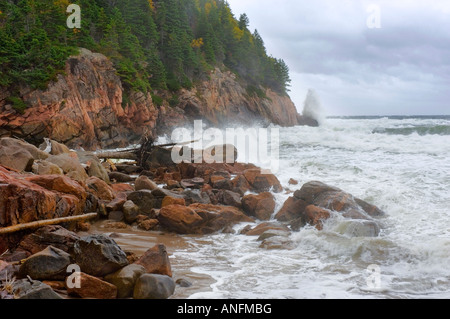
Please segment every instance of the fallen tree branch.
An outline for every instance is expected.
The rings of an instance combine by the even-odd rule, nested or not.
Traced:
[[[97,213],[91,213],[83,215],[67,217],[53,219],[37,221],[28,223],[20,224],[8,227],[0,228],[0,235],[15,233],[23,230],[34,229],[49,225],[53,225],[70,222],[93,219],[93,218],[97,217]]]

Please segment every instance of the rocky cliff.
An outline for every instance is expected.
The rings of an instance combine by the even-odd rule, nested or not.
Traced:
[[[125,146],[138,141],[145,132],[150,132],[155,135],[192,120],[202,118],[214,125],[224,125],[228,123],[238,123],[251,124],[255,122],[273,123],[283,126],[291,126],[299,124],[299,118],[295,106],[288,96],[281,96],[270,90],[266,90],[262,97],[248,93],[246,85],[238,80],[234,74],[216,69],[211,72],[209,78],[192,89],[178,92],[178,106],[170,107],[166,100],[160,107],[153,103],[151,95],[133,91],[128,97],[126,104],[123,100],[124,91],[119,77],[110,60],[104,56],[81,48],[80,54],[69,58],[66,64],[64,74],[59,74],[57,80],[51,83],[45,91],[21,87],[20,92],[21,99],[29,106],[22,112],[17,111],[10,102],[10,92],[0,88],[0,136],[16,136],[36,144],[41,142],[45,136],[74,148],[82,147],[86,149],[108,148]]]

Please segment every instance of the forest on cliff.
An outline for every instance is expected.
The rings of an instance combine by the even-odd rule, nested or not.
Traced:
[[[216,67],[229,69],[247,83],[247,91],[251,96],[264,94],[260,87],[269,88],[281,94],[286,94],[290,84],[289,70],[285,62],[268,55],[263,40],[257,30],[249,31],[249,19],[245,13],[236,18],[227,2],[223,0],[33,0],[7,0],[0,2],[0,86],[7,87],[12,94],[15,108],[26,107],[21,105],[19,88],[25,84],[33,89],[43,89],[63,71],[67,58],[77,53],[79,47],[104,54],[112,60],[126,92],[134,91],[149,92],[156,90],[168,90],[175,92],[182,88],[191,88],[198,81],[206,80],[210,71]],[[81,28],[68,28],[67,21],[69,15],[66,8],[72,3],[81,7]]]

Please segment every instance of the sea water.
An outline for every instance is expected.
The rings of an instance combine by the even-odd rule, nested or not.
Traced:
[[[290,249],[269,250],[262,248],[256,238],[237,234],[246,224],[235,225],[236,234],[217,234],[205,236],[179,236],[184,244],[170,251],[174,276],[182,276],[194,284],[193,288],[177,290],[175,298],[237,298],[248,299],[327,298],[450,298],[450,117],[383,117],[327,118],[319,128],[307,127],[280,128],[280,169],[276,174],[283,185],[293,191],[310,181],[319,181],[339,188],[381,208],[388,215],[380,220],[382,231],[377,238],[351,237],[344,232],[346,220],[336,216],[326,222],[322,231],[309,226],[290,236]],[[290,195],[284,192],[275,195],[278,211]],[[288,185],[290,178],[298,180],[298,186]]]

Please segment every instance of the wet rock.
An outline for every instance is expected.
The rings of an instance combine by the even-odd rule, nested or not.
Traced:
[[[313,226],[316,226],[317,230],[322,230],[323,228],[323,222],[331,217],[331,214],[329,210],[318,207],[314,205],[310,205],[306,207],[304,215],[305,221],[307,223]]]
[[[133,182],[134,180],[133,178],[126,174],[118,172],[110,172],[108,175],[111,181],[115,183],[124,183]]]
[[[118,271],[105,277],[105,281],[106,281],[117,287],[117,298],[128,298],[133,296],[133,292],[136,282],[140,276],[146,273],[146,269],[143,266],[135,264],[131,264]]]
[[[199,190],[185,190],[182,194],[182,195],[185,199],[186,203],[186,205],[190,205],[194,203],[209,204],[211,203],[211,200],[208,194]]]
[[[260,220],[269,220],[273,214],[275,209],[275,200],[273,196],[270,192],[265,192],[258,195],[248,195],[243,197],[242,201],[242,205],[244,212],[250,216],[255,217]]]
[[[242,175],[238,175],[233,179],[231,181],[231,186],[233,191],[240,194],[242,196],[244,196],[251,188],[251,187],[246,178]]]
[[[146,176],[141,175],[141,176],[138,177],[135,182],[135,189],[136,191],[143,190],[148,190],[152,191],[156,189],[158,189],[158,185]]]
[[[171,277],[162,275],[152,274],[143,274],[137,281],[135,286],[133,295],[134,299],[166,299],[173,295],[175,291],[175,282]]]
[[[175,164],[172,159],[172,151],[173,150],[160,147],[154,147],[147,160],[146,165],[148,167],[167,167],[174,166]]]
[[[57,248],[49,246],[42,251],[27,258],[21,266],[19,271],[22,277],[29,276],[34,279],[39,280],[61,280],[65,278],[67,268],[70,264],[70,255],[67,253]]]
[[[243,207],[242,206],[241,202],[241,198],[240,194],[227,190],[222,190],[220,193],[220,198],[219,202],[226,206],[233,206],[239,208]]]
[[[109,220],[113,221],[120,222],[124,221],[124,213],[121,211],[113,211],[109,213],[108,218]]]
[[[342,223],[339,227],[340,233],[341,233],[350,237],[377,237],[380,233],[381,230],[379,224],[373,221],[363,220],[354,220]]]
[[[75,242],[74,247],[74,258],[76,263],[80,266],[82,271],[90,275],[102,277],[114,272],[128,265],[128,261],[126,255],[113,239],[107,237],[102,235],[91,235],[93,236],[84,237]]]
[[[170,205],[172,206],[167,206],[161,209],[158,216],[158,220],[161,225],[166,229],[180,234],[193,234],[197,232],[199,227],[203,223],[203,219],[191,208],[179,205]]]
[[[90,177],[86,180],[86,184],[89,192],[90,192],[100,199],[103,200],[107,201],[111,201],[115,198],[113,191],[109,185],[104,181],[97,177],[93,176],[91,177]]]
[[[181,278],[177,280],[176,279],[176,284],[183,288],[188,288],[193,286],[193,284],[187,280],[182,278]]]
[[[283,189],[280,182],[276,176],[272,174],[262,174],[260,169],[249,169],[244,172],[244,176],[252,188],[257,192],[263,192],[272,191],[278,193],[282,191]]]
[[[38,229],[34,232],[24,237],[19,244],[19,248],[20,248],[32,254],[35,254],[43,250],[50,245],[61,250],[65,252],[69,252],[73,247],[74,243],[80,238],[77,234],[57,225],[53,225],[49,226],[45,226]]]
[[[297,185],[300,183],[298,181],[292,178],[291,178],[288,183],[290,184],[288,185]]]
[[[18,280],[14,282],[12,289],[14,295],[16,299],[38,299],[42,300],[59,299],[63,299],[62,297],[51,289],[51,287],[41,282],[36,280],[22,279],[23,280]]]
[[[271,231],[277,231],[290,232],[289,228],[284,225],[277,223],[270,222],[266,222],[254,227],[256,228],[248,229],[242,233],[248,236],[259,236],[266,232]],[[250,224],[249,227],[251,227]]]
[[[136,191],[129,194],[128,193],[127,199],[132,202],[139,207],[139,210],[140,214],[148,215],[151,214],[152,209],[158,207],[158,200],[152,193],[152,191],[148,190],[139,190],[141,191]]]
[[[123,209],[122,209],[125,221],[129,224],[131,224],[136,221],[137,218],[140,213],[140,209],[139,208],[133,201],[129,200],[123,204]]]
[[[106,204],[106,207],[107,211],[120,211],[124,208],[123,207],[127,200],[127,194],[125,193],[117,193],[116,192],[115,197],[113,200]]]
[[[279,230],[273,229],[275,230],[268,230],[263,233],[258,237],[257,241],[263,241],[269,238],[274,237],[289,237],[291,233],[289,232],[291,231]]]
[[[91,177],[96,177],[108,184],[110,183],[110,179],[108,173],[108,172],[101,164],[99,160],[95,157],[86,162],[89,166],[88,167],[88,175]]]
[[[133,186],[129,184],[123,183],[118,183],[116,184],[111,184],[111,187],[116,194],[119,193],[123,193],[132,192],[135,190]]]
[[[288,222],[296,219],[302,216],[302,215],[304,211],[308,205],[304,200],[298,199],[294,197],[289,197],[286,201],[283,206],[277,214],[275,218],[279,221],[284,222]]]
[[[295,248],[295,244],[290,240],[287,238],[283,236],[273,236],[275,237],[270,237],[266,239],[261,243],[260,248],[266,249],[269,250],[290,250]]]
[[[117,287],[114,285],[95,277],[82,272],[79,277],[80,283],[79,287],[67,287],[68,294],[82,298],[89,299],[117,299]]]
[[[148,219],[138,222],[138,228],[145,231],[149,231],[154,229],[159,225],[159,221],[156,219]]]
[[[161,244],[156,245],[147,251],[146,250],[145,254],[135,263],[144,267],[147,273],[164,275],[172,277],[172,273],[171,266],[168,255],[167,250],[165,246]]]

